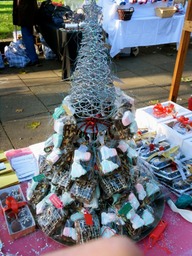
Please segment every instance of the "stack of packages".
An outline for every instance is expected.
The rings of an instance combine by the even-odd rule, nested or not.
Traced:
[[[159,181],[171,189],[176,195],[188,194],[192,194],[192,161],[190,149],[192,145],[192,118],[191,111],[171,101],[161,103],[157,103],[154,105],[143,108],[137,110],[136,114],[138,122],[137,121],[139,127],[145,127],[145,129],[141,129],[139,134],[136,137],[140,157],[150,165],[152,172],[158,177]]]
[[[100,11],[94,0],[88,5],[84,5],[86,17],[81,46],[77,60],[76,68],[73,74],[71,94],[67,96],[53,114],[54,122],[54,133],[45,143],[45,155],[40,156],[39,161],[40,174],[34,177],[28,185],[27,198],[33,210],[34,216],[39,226],[45,234],[64,244],[73,244],[82,243],[100,237],[110,237],[117,234],[126,235],[137,241],[150,232],[158,223],[163,214],[164,202],[159,184],[152,176],[137,166],[137,149],[132,136],[138,131],[134,113],[134,100],[113,85],[111,72],[109,66],[108,54],[101,37],[102,28],[98,23],[98,15]]]

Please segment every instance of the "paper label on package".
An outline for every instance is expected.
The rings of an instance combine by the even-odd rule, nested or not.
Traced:
[[[58,119],[61,115],[65,113],[65,112],[62,106],[55,108],[55,110],[53,116],[54,119]]]
[[[61,201],[57,196],[58,195],[54,194],[49,197],[50,200],[57,209],[58,207],[58,209],[63,207],[63,203]]]
[[[45,175],[44,174],[40,174],[38,175],[33,177],[33,179],[35,182],[39,182],[45,178]]]
[[[85,221],[87,225],[92,226],[93,226],[93,219],[91,214],[87,212],[85,212],[84,215]]]

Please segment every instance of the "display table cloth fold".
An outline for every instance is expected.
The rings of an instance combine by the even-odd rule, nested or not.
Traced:
[[[98,4],[102,7],[103,17],[103,27],[104,31],[108,34],[108,42],[111,46],[110,53],[111,57],[113,57],[119,53],[122,49],[127,48],[142,46],[148,46],[165,44],[174,43],[179,44],[183,26],[185,14],[176,14],[169,18],[160,18],[155,15],[155,7],[166,6],[166,3],[162,2],[150,3],[139,5],[138,3],[134,4],[128,4],[124,6],[118,6],[109,0],[104,1],[100,0]],[[117,8],[129,8],[134,7],[134,12],[131,19],[127,21],[119,20],[117,12]]]
[[[111,46],[110,53],[111,57],[113,57],[119,53],[122,49],[127,47],[148,46],[173,43],[178,44],[180,40],[184,19],[184,15],[176,15],[171,18],[147,17],[143,18],[139,18],[133,19],[129,21],[115,20],[114,28],[108,27],[108,41]]]

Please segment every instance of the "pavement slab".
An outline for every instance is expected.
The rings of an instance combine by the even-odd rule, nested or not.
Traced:
[[[18,148],[27,147],[34,144],[45,141],[54,132],[53,129],[53,121],[51,115],[46,113],[47,114],[43,114],[36,116],[32,116],[27,118],[19,119],[21,120],[8,121],[3,123],[3,128],[6,134],[6,136],[9,140],[14,148]],[[6,150],[10,149],[8,148],[9,144],[8,141],[4,141],[6,142],[1,145],[1,149]],[[34,122],[35,123],[40,123],[38,127],[34,128],[33,127]]]
[[[69,86],[67,83],[59,82],[55,82],[55,83],[36,86],[31,87],[31,90],[36,97],[47,107],[54,104],[60,104],[65,96],[67,96],[67,95],[69,91]]]
[[[62,80],[62,66],[60,61],[56,60],[47,60],[40,58],[41,66],[37,67],[29,67],[20,69],[6,67],[0,70],[0,149],[7,150],[11,148],[20,148],[45,141],[53,132],[53,123],[52,114],[55,108],[59,106],[64,98],[70,91],[70,80]],[[114,82],[115,86],[119,87],[131,97],[135,98],[135,107],[139,108],[147,106],[153,101],[163,102],[168,100],[177,53],[176,46],[175,44],[172,45],[164,45],[139,48],[139,54],[135,57],[116,57],[111,60],[111,69],[114,75]],[[177,101],[178,104],[187,107],[187,103],[188,99],[192,93],[192,83],[190,80],[192,77],[191,63],[192,55],[192,44],[190,44],[186,59],[182,76],[187,81],[181,81]],[[34,129],[32,123],[39,123],[39,125]]]
[[[0,119],[2,123],[6,121],[16,120],[21,119],[32,116],[41,114],[49,111],[46,108],[32,92],[27,92],[25,93],[18,93],[15,95],[13,94],[0,97]]]

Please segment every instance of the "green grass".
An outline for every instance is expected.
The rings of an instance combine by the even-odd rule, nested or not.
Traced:
[[[12,23],[12,5],[13,1],[4,1],[0,0],[0,40],[3,39],[12,38],[13,36],[12,34],[14,30],[14,27]]]

